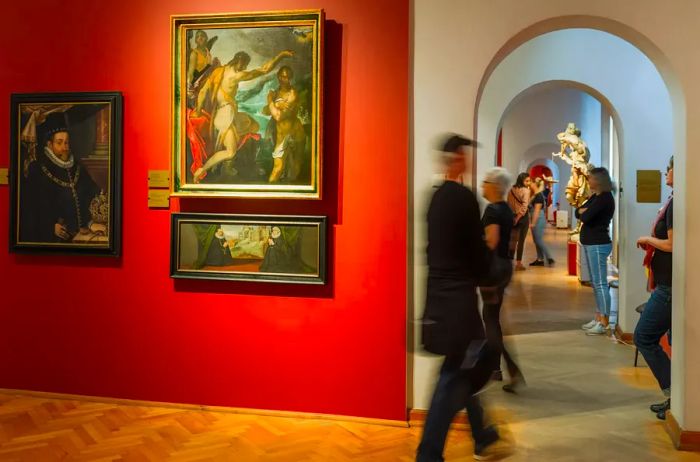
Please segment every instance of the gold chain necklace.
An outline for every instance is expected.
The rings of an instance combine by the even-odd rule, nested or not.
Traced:
[[[70,188],[75,204],[78,224],[80,229],[82,226],[82,220],[80,208],[80,201],[77,193],[76,186],[80,176],[80,168],[76,168],[75,177],[71,178],[70,168],[65,169],[69,180],[68,182],[58,179],[47,169],[45,165],[41,165],[41,169],[47,177],[60,186]]]
[[[76,174],[74,180],[69,182],[64,181],[57,178],[47,169],[45,165],[41,165],[42,170],[52,181],[61,186],[69,188],[74,189],[76,185],[80,175],[80,169],[76,169]],[[67,173],[69,180],[71,180],[70,169],[65,169]]]

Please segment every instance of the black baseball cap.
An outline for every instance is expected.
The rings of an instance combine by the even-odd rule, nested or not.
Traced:
[[[451,153],[457,153],[462,146],[474,146],[477,144],[476,141],[456,134],[447,135],[442,144],[441,151]]]

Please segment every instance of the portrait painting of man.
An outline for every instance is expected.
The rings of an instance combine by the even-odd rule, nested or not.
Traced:
[[[114,218],[119,206],[120,152],[121,125],[115,121],[121,114],[121,97],[117,94],[79,94],[12,95],[13,116],[12,127],[11,179],[12,185],[11,248],[16,251],[31,251],[117,255],[119,250],[119,220]]]
[[[259,13],[199,17],[177,16],[172,18],[173,48],[174,130],[173,191],[174,195],[205,195],[318,198],[320,194],[320,116],[322,11],[315,10],[285,13]]]

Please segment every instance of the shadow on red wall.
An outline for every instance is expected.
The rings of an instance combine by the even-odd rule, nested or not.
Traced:
[[[323,151],[322,165],[323,171],[322,198],[317,200],[223,199],[179,197],[179,207],[181,212],[196,212],[219,213],[286,215],[316,215],[328,217],[327,254],[327,283],[323,285],[310,285],[244,282],[236,281],[175,280],[175,291],[180,292],[192,292],[209,293],[324,298],[334,298],[335,238],[335,226],[340,224],[342,215],[342,149],[344,142],[340,134],[342,63],[343,49],[342,25],[332,20],[325,20],[323,95],[322,105],[323,111]]]

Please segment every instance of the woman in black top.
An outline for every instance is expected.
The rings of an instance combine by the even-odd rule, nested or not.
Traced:
[[[652,235],[638,238],[637,245],[646,252],[644,263],[649,269],[649,290],[653,290],[635,330],[634,337],[635,344],[645,359],[667,400],[651,406],[651,410],[656,413],[659,419],[665,419],[665,413],[670,407],[671,367],[671,361],[660,345],[660,340],[671,329],[672,307],[672,260],[673,238],[673,197],[671,196],[659,213],[652,227]],[[666,184],[673,188],[673,157],[671,157],[666,176]]]
[[[608,172],[605,168],[599,167],[591,170],[589,176],[589,186],[593,194],[576,212],[576,217],[583,223],[580,234],[580,241],[583,246],[585,258],[588,266],[597,307],[595,318],[581,327],[590,335],[601,335],[606,333],[608,326],[611,307],[611,298],[607,278],[607,259],[612,250],[612,244],[609,233],[609,226],[615,210],[614,198],[612,194],[613,184]]]
[[[481,287],[481,292],[483,299],[483,317],[485,325],[487,338],[494,351],[498,352],[499,362],[502,354],[506,362],[511,382],[503,386],[504,391],[513,392],[515,387],[523,382],[523,378],[519,368],[504,346],[502,331],[500,324],[500,310],[502,305],[504,292],[512,276],[511,256],[509,251],[514,215],[510,207],[505,201],[505,197],[511,182],[510,176],[505,169],[497,167],[488,171],[485,175],[482,186],[484,198],[490,202],[486,208],[482,218],[485,234],[486,244],[493,253],[491,266],[489,287]],[[495,373],[496,379],[502,379],[502,374],[499,367]]]

